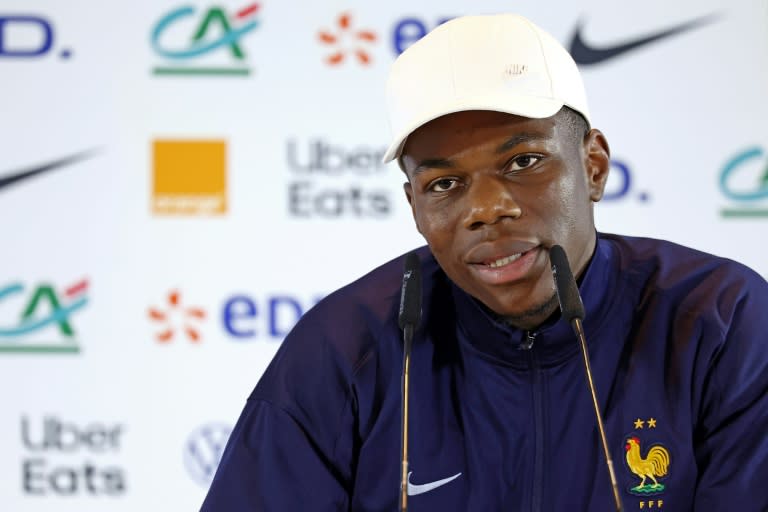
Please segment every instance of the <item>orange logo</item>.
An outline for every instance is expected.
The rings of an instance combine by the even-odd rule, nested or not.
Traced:
[[[173,338],[178,327],[182,331],[191,342],[196,343],[200,341],[201,336],[195,325],[204,320],[206,316],[205,311],[198,307],[182,307],[180,293],[174,290],[169,293],[168,298],[168,307],[164,310],[153,307],[149,307],[149,318],[154,322],[162,324],[162,330],[156,333],[157,341],[161,343],[169,343]]]
[[[371,61],[371,55],[365,50],[365,46],[370,45],[376,42],[377,38],[376,34],[372,31],[368,30],[354,30],[351,26],[351,15],[348,13],[341,13],[337,20],[337,30],[336,35],[323,29],[319,33],[319,38],[322,43],[334,47],[335,51],[326,57],[326,63],[333,66],[339,65],[343,63],[348,53],[354,56],[361,65],[368,65]]]
[[[219,140],[156,140],[153,144],[153,194],[152,209],[155,214],[166,215],[220,215],[225,213],[227,208],[226,193],[226,142]]]

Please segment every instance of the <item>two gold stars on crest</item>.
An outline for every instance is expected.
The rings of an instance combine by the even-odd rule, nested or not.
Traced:
[[[651,428],[656,428],[657,419],[653,418],[649,418],[647,421],[643,421],[643,420],[639,418],[635,420],[634,424],[634,428],[637,429],[643,429],[645,424],[647,423],[647,427],[650,429]]]

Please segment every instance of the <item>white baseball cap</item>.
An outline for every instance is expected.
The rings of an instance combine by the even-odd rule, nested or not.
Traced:
[[[455,18],[437,27],[402,53],[393,64],[387,84],[387,99],[393,139],[383,158],[385,163],[396,159],[400,154],[408,136],[425,123],[449,113],[471,110],[485,110],[503,112],[530,118],[545,118],[554,115],[565,105],[577,111],[590,123],[584,86],[577,66],[570,55],[557,40],[527,19],[514,13]]]

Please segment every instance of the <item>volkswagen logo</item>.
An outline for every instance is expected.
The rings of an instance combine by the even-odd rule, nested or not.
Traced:
[[[232,429],[228,426],[220,423],[209,423],[198,428],[189,435],[184,445],[183,454],[184,463],[192,479],[202,486],[208,487],[211,483],[223,453]]]

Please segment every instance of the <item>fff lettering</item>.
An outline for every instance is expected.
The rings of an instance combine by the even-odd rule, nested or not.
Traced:
[[[119,452],[123,430],[122,424],[109,426],[97,423],[82,427],[69,422],[65,422],[55,417],[45,417],[40,428],[34,429],[28,417],[23,417],[21,424],[22,442],[26,449],[36,455],[22,461],[22,486],[26,494],[41,496],[53,495],[68,496],[83,494],[94,495],[122,495],[126,488],[125,477],[121,468],[113,466],[104,466],[89,460],[72,462],[71,458],[83,452],[94,458],[102,454]]]
[[[238,295],[231,298],[224,304],[222,317],[223,325],[228,333],[238,339],[243,340],[266,336],[277,339],[284,338],[306,310],[321,299],[318,298],[306,308],[295,298],[288,296],[274,296],[270,298],[260,308],[258,303],[250,297],[245,295]]]
[[[50,52],[54,43],[54,34],[53,25],[47,20],[39,16],[27,15],[18,15],[16,16],[0,16],[0,57],[15,58],[25,58],[42,57]],[[33,43],[21,43],[14,39],[13,35],[24,35],[26,40],[32,40]],[[69,50],[63,50],[61,53],[62,59],[70,56]]]

